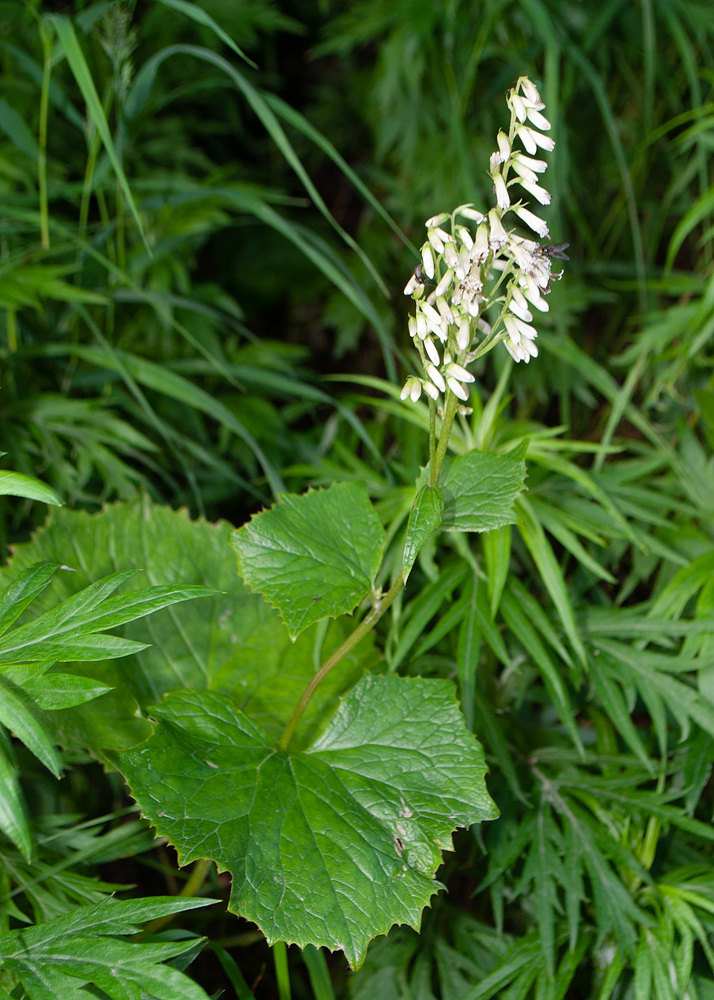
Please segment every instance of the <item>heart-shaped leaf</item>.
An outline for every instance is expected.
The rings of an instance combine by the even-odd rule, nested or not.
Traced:
[[[399,922],[418,927],[421,911],[441,885],[433,879],[444,849],[450,849],[452,830],[498,815],[486,789],[483,750],[465,726],[450,681],[366,675],[344,699],[326,728],[307,750],[280,752],[264,731],[224,697],[211,692],[176,692],[152,711],[159,721],[155,735],[142,747],[114,756],[145,815],[178,848],[181,864],[209,856],[233,876],[231,909],[258,924],[271,942],[279,940],[343,950],[354,967],[362,962],[369,940]]]
[[[231,544],[237,553],[240,574],[251,588],[263,594],[279,611],[293,637],[318,620],[351,612],[370,591],[381,560],[385,533],[362,483],[338,483],[325,490],[311,490],[302,496],[284,495],[278,505],[253,517],[250,522],[231,534]]]

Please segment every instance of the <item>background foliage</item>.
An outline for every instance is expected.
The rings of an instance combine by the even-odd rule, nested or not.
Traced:
[[[185,969],[206,992],[232,988],[240,998],[286,996],[417,998],[706,998],[714,996],[714,884],[711,769],[714,741],[714,290],[713,261],[714,11],[690,0],[559,3],[554,0],[319,0],[69,5],[6,2],[0,7],[0,175],[1,439],[5,468],[41,478],[68,505],[0,575],[3,589],[40,558],[72,564],[91,519],[107,501],[155,502],[240,525],[280,490],[351,481],[364,483],[387,529],[388,565],[399,565],[412,487],[424,462],[426,409],[397,401],[408,341],[402,291],[426,217],[464,201],[490,202],[486,160],[503,117],[503,92],[523,72],[540,82],[557,143],[550,174],[552,237],[572,244],[566,276],[553,290],[537,363],[514,370],[504,351],[487,356],[477,371],[472,416],[454,430],[453,452],[504,451],[528,440],[528,481],[517,524],[479,536],[442,533],[421,550],[404,594],[381,624],[377,645],[389,672],[457,680],[465,719],[487,748],[490,790],[502,818],[461,834],[439,877],[450,887],[425,913],[421,935],[399,928],[373,945],[363,968],[352,977],[338,955],[268,949],[258,934],[217,907],[201,908],[162,929],[173,904],[146,898],[178,891],[227,898],[223,877],[182,871],[135,814],[117,773],[104,771],[78,734],[93,702],[65,712],[60,783],[3,730],[2,751],[22,778],[34,860],[0,837],[0,991],[41,995],[13,949],[18,927],[31,922],[39,953],[53,934],[104,941],[130,969],[138,947],[157,979],[130,981],[152,996],[187,995]],[[2,497],[0,514],[3,545],[24,543],[46,516],[43,503]],[[141,700],[147,652],[117,662],[131,682],[105,698]],[[166,582],[240,588],[202,575],[200,568]],[[119,886],[130,904],[106,917],[104,898]],[[144,564],[132,556],[129,565],[95,566],[89,579]],[[78,990],[58,971],[47,996]],[[372,646],[345,668],[357,671],[377,660]],[[272,625],[254,608],[257,643]],[[300,677],[312,666],[296,652],[290,670]],[[128,942],[147,919],[149,943]],[[70,592],[53,588],[52,607]]]

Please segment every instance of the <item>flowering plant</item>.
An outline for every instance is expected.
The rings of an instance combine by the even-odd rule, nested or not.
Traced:
[[[416,314],[409,319],[409,331],[419,353],[425,377],[408,376],[400,396],[416,401],[424,390],[434,405],[443,392],[468,402],[467,385],[475,379],[466,367],[502,341],[514,360],[527,362],[538,354],[531,307],[543,312],[549,310],[545,296],[550,289],[552,257],[566,258],[563,245],[544,245],[519,235],[504,224],[504,217],[511,212],[541,238],[549,237],[548,226],[521,201],[512,201],[511,189],[517,185],[543,205],[549,204],[552,196],[537,182],[548,163],[533,157],[539,147],[550,152],[556,144],[542,132],[552,127],[542,113],[545,106],[535,85],[526,77],[521,77],[506,98],[512,115],[508,133],[499,130],[496,150],[490,157],[490,170],[497,205],[484,214],[469,204],[461,205],[450,214],[442,213],[426,220],[427,238],[421,249],[422,261],[403,290],[416,301]],[[501,306],[494,324],[489,323],[486,317],[495,306]],[[527,153],[513,147],[518,139]],[[437,282],[431,291],[427,291],[427,282]],[[476,223],[475,235],[468,226]],[[450,219],[450,232],[443,228]]]

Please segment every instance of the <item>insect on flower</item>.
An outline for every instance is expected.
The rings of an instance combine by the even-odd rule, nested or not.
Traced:
[[[538,253],[549,258],[554,258],[567,261],[570,260],[569,256],[564,252],[569,246],[569,242],[564,242],[562,243],[552,244],[539,247]]]

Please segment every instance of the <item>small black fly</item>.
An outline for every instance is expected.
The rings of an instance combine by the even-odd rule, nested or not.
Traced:
[[[421,264],[416,266],[413,273],[416,280],[418,284],[422,285],[426,283],[427,277]]]
[[[564,252],[569,246],[568,242],[545,245],[541,245],[538,252],[542,255],[547,257],[554,258],[566,261],[570,260],[569,256]]]

